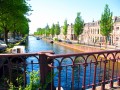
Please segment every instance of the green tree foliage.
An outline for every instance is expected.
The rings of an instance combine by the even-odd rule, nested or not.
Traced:
[[[64,22],[63,31],[63,33],[65,37],[66,40],[67,30],[68,26],[67,21],[66,19]]]
[[[77,37],[78,41],[79,44],[79,35],[83,33],[84,26],[84,22],[81,17],[79,12],[78,14],[77,12],[77,16],[74,23],[74,33]]]
[[[50,29],[48,23],[47,26],[45,28],[45,35],[47,38],[50,34]]]
[[[19,77],[15,80],[19,83],[19,87],[14,86],[12,82],[9,84],[9,88],[10,86],[9,90],[38,90],[36,89],[41,88],[41,86],[39,82],[40,82],[39,71],[33,71],[27,74],[30,76],[30,80],[29,84],[26,85],[26,87],[23,87],[22,84],[23,80],[22,77]],[[21,82],[20,83],[20,81],[21,81]]]
[[[55,26],[55,34],[57,35],[57,39],[59,34],[60,34],[60,30],[59,21]]]
[[[54,37],[55,33],[55,25],[53,23],[50,31],[50,32],[52,36],[52,39]]]
[[[30,21],[23,15],[22,15],[18,18],[16,18],[11,29],[11,33],[12,31],[13,33],[14,38],[15,36],[24,35],[29,33],[29,27],[28,23]]]
[[[33,33],[35,34],[33,35],[40,35],[42,37],[44,34],[45,36],[45,28],[37,28],[37,31]]]
[[[100,25],[100,32],[104,37],[105,35],[105,41],[106,47],[104,48],[107,48],[107,39],[110,35],[110,34],[112,31],[113,24],[112,17],[112,11],[111,13],[109,7],[106,3],[104,10],[104,11],[101,16]]]
[[[35,71],[33,70],[32,72],[28,73],[28,76],[30,76],[30,80],[29,84],[27,84],[24,88],[22,85],[23,80],[22,77],[18,77],[17,80],[17,81],[19,84],[19,86],[18,87],[14,86],[12,82],[9,84],[9,89],[7,90],[38,90],[38,89],[42,90],[46,90],[46,89],[49,84],[50,83],[51,83],[54,77],[57,73],[57,71],[55,74],[51,75],[51,73],[48,73],[46,76],[45,82],[46,80],[46,82],[43,86],[40,82],[39,71]]]
[[[40,31],[40,35],[43,36],[45,33],[45,29],[43,27]]]
[[[28,21],[30,21],[24,16],[29,14],[27,13],[32,10],[30,8],[30,7],[26,1],[27,0],[0,0],[0,26],[4,32],[4,37],[7,44],[8,32],[12,32],[16,31],[14,32],[21,31],[22,29],[22,34],[25,34],[26,32],[29,33]],[[18,27],[21,27],[21,29],[18,29]],[[21,22],[23,23],[21,24],[19,24]],[[23,20],[24,22],[22,22]],[[23,24],[24,23],[24,26]],[[25,26],[26,25],[28,26]]]
[[[39,28],[37,30],[37,35],[42,35],[42,30],[43,29]]]

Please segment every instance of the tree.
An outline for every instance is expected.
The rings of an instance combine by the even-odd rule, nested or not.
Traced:
[[[13,24],[11,28],[11,31],[13,34],[14,39],[15,37],[20,35],[24,36],[24,35],[29,33],[29,24],[28,26],[29,19],[28,19],[23,15],[18,15],[17,19],[16,17],[13,18],[15,19],[11,21],[13,21]]]
[[[39,32],[41,33],[39,33],[42,37],[44,35],[45,31],[45,29],[43,27]]]
[[[13,33],[14,29],[16,32],[16,23],[20,22],[17,20],[19,19],[15,19],[22,16],[28,15],[27,11],[28,12],[31,10],[30,7],[26,1],[27,0],[1,0],[0,3],[0,26],[4,32],[4,37],[7,44],[8,32],[12,31]],[[30,31],[28,29],[30,28],[27,28],[27,31]],[[17,25],[19,25],[18,23]],[[26,22],[25,23],[26,25]]]
[[[63,31],[63,33],[65,37],[65,41],[66,40],[67,30],[68,26],[67,21],[66,19],[64,22]]]
[[[60,29],[59,22],[58,22],[55,27],[55,33],[57,36],[58,39],[58,35],[60,34]]]
[[[48,23],[47,26],[45,28],[45,35],[46,37],[49,36],[50,32],[50,29]]]
[[[52,36],[52,39],[55,34],[55,25],[53,23],[50,31],[50,32]]]
[[[104,11],[101,16],[100,25],[100,31],[101,35],[105,36],[105,48],[107,48],[107,43],[108,37],[109,37],[111,32],[112,32],[113,23],[112,18],[112,11],[111,13],[109,7],[106,3],[104,10]]]
[[[81,17],[79,12],[78,11],[77,16],[75,20],[74,27],[74,33],[77,37],[78,41],[79,44],[79,35],[83,33],[83,28],[84,30],[83,26],[84,28],[84,22]]]

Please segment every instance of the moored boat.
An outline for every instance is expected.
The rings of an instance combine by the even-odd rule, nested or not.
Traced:
[[[40,40],[40,37],[36,37],[37,40]]]
[[[25,50],[25,46],[14,46],[11,51],[11,53],[15,53],[13,54],[20,53],[26,53]]]
[[[50,43],[54,43],[52,39],[50,42]]]

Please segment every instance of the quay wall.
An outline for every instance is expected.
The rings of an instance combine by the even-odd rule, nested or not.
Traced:
[[[53,43],[58,44],[69,48],[79,50],[83,52],[94,52],[101,51],[103,50],[99,47],[96,47],[84,45],[73,44],[69,44],[64,42],[55,42]]]

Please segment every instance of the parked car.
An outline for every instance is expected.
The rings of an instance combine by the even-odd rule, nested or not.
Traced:
[[[0,40],[0,51],[4,51],[7,47],[7,45],[4,41]]]
[[[71,44],[73,43],[68,39],[66,39],[65,42]]]
[[[62,42],[62,40],[60,39],[57,40],[60,42]]]
[[[21,40],[23,38],[21,37],[15,37],[16,40]]]
[[[8,39],[8,43],[10,43],[14,44],[18,41],[13,38],[9,38],[11,39]]]
[[[4,41],[0,40],[0,46],[8,47],[7,46],[7,45]]]

